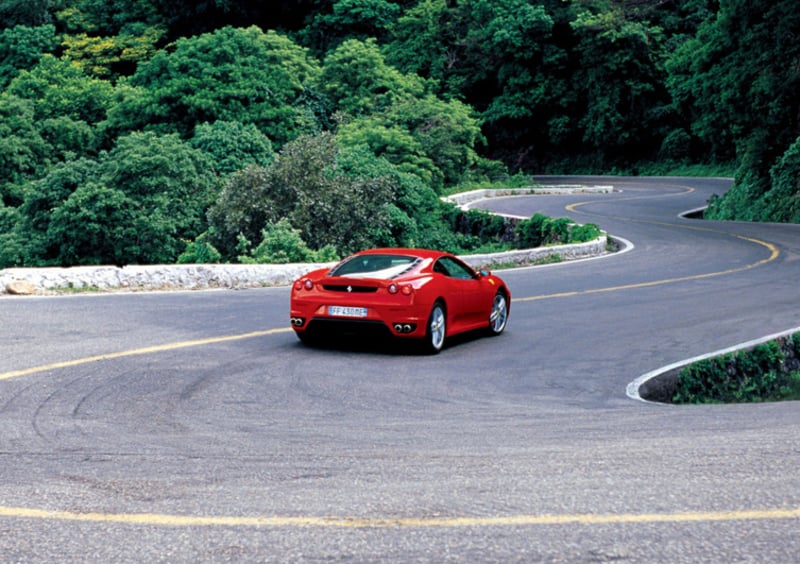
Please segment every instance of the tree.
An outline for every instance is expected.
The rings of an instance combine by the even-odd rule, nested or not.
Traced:
[[[710,206],[707,216],[722,219],[769,219],[761,215],[757,203],[771,188],[773,180],[769,172],[795,141],[800,131],[800,99],[797,95],[800,85],[800,45],[796,40],[800,27],[800,16],[795,3],[789,0],[747,2],[737,0],[721,3],[717,18],[703,26],[696,41],[688,44],[673,63],[672,89],[678,99],[692,111],[692,131],[724,159],[734,153],[740,164],[734,187]]]
[[[579,55],[579,70],[574,78],[582,86],[580,99],[581,117],[578,124],[583,133],[582,141],[605,162],[628,164],[653,156],[660,145],[664,124],[658,120],[659,110],[668,106],[669,100],[664,85],[664,71],[652,46],[661,42],[660,31],[645,24],[628,20],[622,11],[604,3],[602,12],[580,11],[571,25],[578,40],[576,51]]]
[[[425,147],[406,128],[399,124],[387,123],[385,116],[377,115],[353,120],[341,126],[337,133],[340,145],[348,147],[366,146],[374,156],[385,159],[396,166],[400,170],[417,176],[429,185],[438,190],[442,188],[443,175],[430,157],[426,153]]]
[[[480,127],[480,123],[472,107],[457,100],[444,101],[432,95],[421,98],[401,100],[386,111],[386,123],[401,124],[423,148],[425,154],[432,162],[441,176],[441,185],[454,185],[463,179],[466,172],[477,161],[476,148],[484,140]]]
[[[48,24],[35,27],[19,25],[0,31],[0,89],[5,88],[8,84],[20,71],[32,68],[37,64],[44,54],[54,52],[58,45],[55,32],[55,26]]]
[[[759,201],[760,217],[773,221],[800,223],[800,166],[800,137],[798,137],[772,169],[770,175],[771,180],[770,188]]]
[[[395,192],[394,180],[381,171],[363,165],[363,161],[377,159],[370,151],[351,148],[339,148],[333,134],[304,135],[284,146],[267,168],[251,167],[233,175],[209,213],[213,244],[229,257],[232,249],[246,255],[263,237],[263,231],[283,218],[299,230],[303,241],[314,251],[332,245],[339,254],[346,254],[378,241],[391,242],[390,205]],[[240,248],[243,241],[246,249]]]
[[[243,125],[237,122],[217,121],[213,123],[198,124],[190,142],[192,146],[205,152],[212,158],[215,170],[221,174],[226,175],[242,170],[252,165],[264,167],[270,163],[274,155],[272,144],[267,136],[262,134],[254,124]]]
[[[248,251],[258,240],[264,228],[269,224],[276,221],[290,210],[293,203],[290,192],[275,192],[268,169],[257,165],[253,165],[232,174],[227,180],[223,189],[209,209],[208,218],[211,229],[208,235],[210,243],[221,252],[224,258],[233,259],[239,254]],[[241,248],[243,242],[245,248]]]
[[[570,87],[570,63],[568,55],[570,29],[563,21],[568,17],[564,2],[541,2],[534,5],[526,0],[468,1],[423,0],[398,19],[393,42],[384,48],[388,60],[405,72],[414,71],[437,82],[440,97],[461,99],[478,111],[492,154],[502,156],[516,168],[530,163],[531,153],[548,151],[554,144],[569,144],[574,130],[574,93]]]
[[[154,234],[149,221],[137,214],[137,202],[119,190],[110,188],[92,181],[78,187],[53,213],[47,233],[48,238],[56,253],[56,263],[60,265],[110,264],[123,265],[142,254],[140,244],[142,238]]]
[[[165,34],[165,30],[157,26],[142,27],[133,25],[131,31],[123,32],[115,36],[98,36],[81,33],[65,36],[62,43],[64,55],[71,60],[79,64],[86,73],[96,77],[114,80],[118,79],[120,75],[127,76],[134,73],[138,63],[143,62],[152,57],[156,50],[156,46]]]
[[[321,78],[322,90],[334,103],[339,111],[355,116],[377,113],[387,108],[397,101],[424,96],[427,87],[424,81],[414,74],[404,74],[386,63],[385,59],[374,39],[363,41],[351,39],[345,41],[325,58]]]
[[[284,36],[272,31],[266,33],[255,27],[240,29],[226,27],[209,34],[179,40],[167,50],[161,50],[150,60],[140,65],[129,82],[134,88],[109,116],[110,127],[122,131],[146,128],[160,132],[177,132],[184,138],[190,138],[197,124],[220,120],[255,125],[274,142],[281,145],[304,131],[314,130],[317,124],[308,122],[309,114],[298,102],[305,89],[317,79],[319,72],[318,64],[303,49]]]
[[[65,117],[95,125],[104,120],[111,105],[114,89],[110,82],[89,77],[79,65],[65,58],[57,58],[50,54],[44,54],[38,64],[30,70],[25,70],[13,79],[6,90],[7,93],[29,100],[34,104],[34,115],[36,120]]]
[[[54,3],[53,0],[0,0],[0,27],[5,28],[13,27],[17,25],[21,25],[33,27],[49,23],[51,22],[51,15],[50,11]]]
[[[321,58],[344,41],[350,39],[366,40],[374,37],[380,44],[385,43],[389,35],[389,30],[401,13],[401,7],[395,3],[385,0],[338,0],[330,3],[329,9],[312,14],[309,22],[299,33],[302,43],[309,47],[316,56]]]
[[[299,231],[293,227],[286,217],[267,227],[263,232],[263,238],[261,242],[253,251],[251,256],[239,256],[240,261],[246,263],[263,263],[278,264],[327,261],[336,259],[335,251],[332,246],[328,246],[319,251],[313,251],[303,240]]]
[[[207,155],[191,147],[175,135],[161,136],[151,133],[136,133],[119,139],[115,147],[95,160],[80,159],[58,165],[42,179],[32,183],[21,209],[23,219],[18,230],[27,240],[26,259],[29,265],[55,264],[60,265],[85,264],[172,263],[185,248],[184,240],[192,240],[208,228],[204,214],[216,192],[217,187]]]
[[[10,205],[18,205],[20,196],[12,189],[12,185],[32,177],[40,170],[49,148],[37,130],[34,118],[34,103],[3,92],[0,97],[0,202],[4,201]]]

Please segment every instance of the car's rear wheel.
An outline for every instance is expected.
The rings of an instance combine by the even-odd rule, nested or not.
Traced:
[[[446,334],[446,312],[443,303],[438,301],[434,304],[427,323],[424,343],[426,352],[433,354],[437,354],[443,348]]]
[[[498,335],[502,333],[507,325],[509,310],[508,300],[504,292],[498,292],[495,296],[489,318],[489,330],[492,335]]]
[[[301,332],[295,332],[299,340],[306,346],[315,347],[320,345],[320,340],[318,336],[307,331]]]

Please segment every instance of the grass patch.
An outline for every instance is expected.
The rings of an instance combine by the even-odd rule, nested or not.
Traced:
[[[98,293],[105,291],[98,286],[90,285],[84,285],[76,286],[72,281],[66,286],[48,288],[51,291],[64,294]]]
[[[731,353],[697,362],[683,368],[679,374],[678,390],[672,400],[675,404],[739,403],[794,400],[800,400],[800,332],[756,346],[751,350]]]

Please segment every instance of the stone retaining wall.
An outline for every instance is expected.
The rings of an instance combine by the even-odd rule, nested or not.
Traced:
[[[552,186],[524,187],[516,188],[490,189],[479,189],[443,197],[442,199],[453,203],[465,209],[473,202],[489,198],[525,195],[550,195],[584,193],[599,194],[611,193],[615,189],[610,185],[585,186],[579,185],[554,185]]]
[[[318,268],[329,267],[336,263],[304,263],[284,265],[264,264],[249,265],[229,264],[176,265],[112,266],[89,266],[62,268],[12,268],[0,270],[0,294],[55,294],[75,290],[126,291],[171,290],[179,289],[194,290],[220,288],[231,289],[287,285],[304,274]],[[571,260],[602,255],[607,252],[607,238],[604,234],[594,241],[580,244],[554,246],[487,254],[461,256],[462,260],[476,268],[492,264],[522,265],[546,260],[556,254],[562,260]],[[528,194],[551,194],[580,192],[605,193],[613,191],[612,186],[554,186],[556,187],[476,190],[445,198],[463,207],[483,198]]]
[[[61,293],[72,290],[133,291],[186,289],[193,290],[221,288],[235,289],[272,286],[285,286],[306,273],[318,268],[329,267],[336,263],[303,263],[282,265],[266,264],[244,265],[234,264],[170,265],[152,265],[116,267],[112,266],[89,266],[62,268],[12,268],[0,270],[0,294],[44,294]],[[519,265],[545,260],[552,255],[559,255],[562,261],[602,255],[606,252],[606,235],[594,241],[572,245],[563,245],[498,253],[461,256],[462,260],[476,268],[492,264]]]

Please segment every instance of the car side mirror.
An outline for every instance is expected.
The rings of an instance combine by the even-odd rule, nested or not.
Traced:
[[[481,268],[478,272],[478,273],[480,276],[481,277],[486,277],[491,275],[491,271],[487,268]]]

